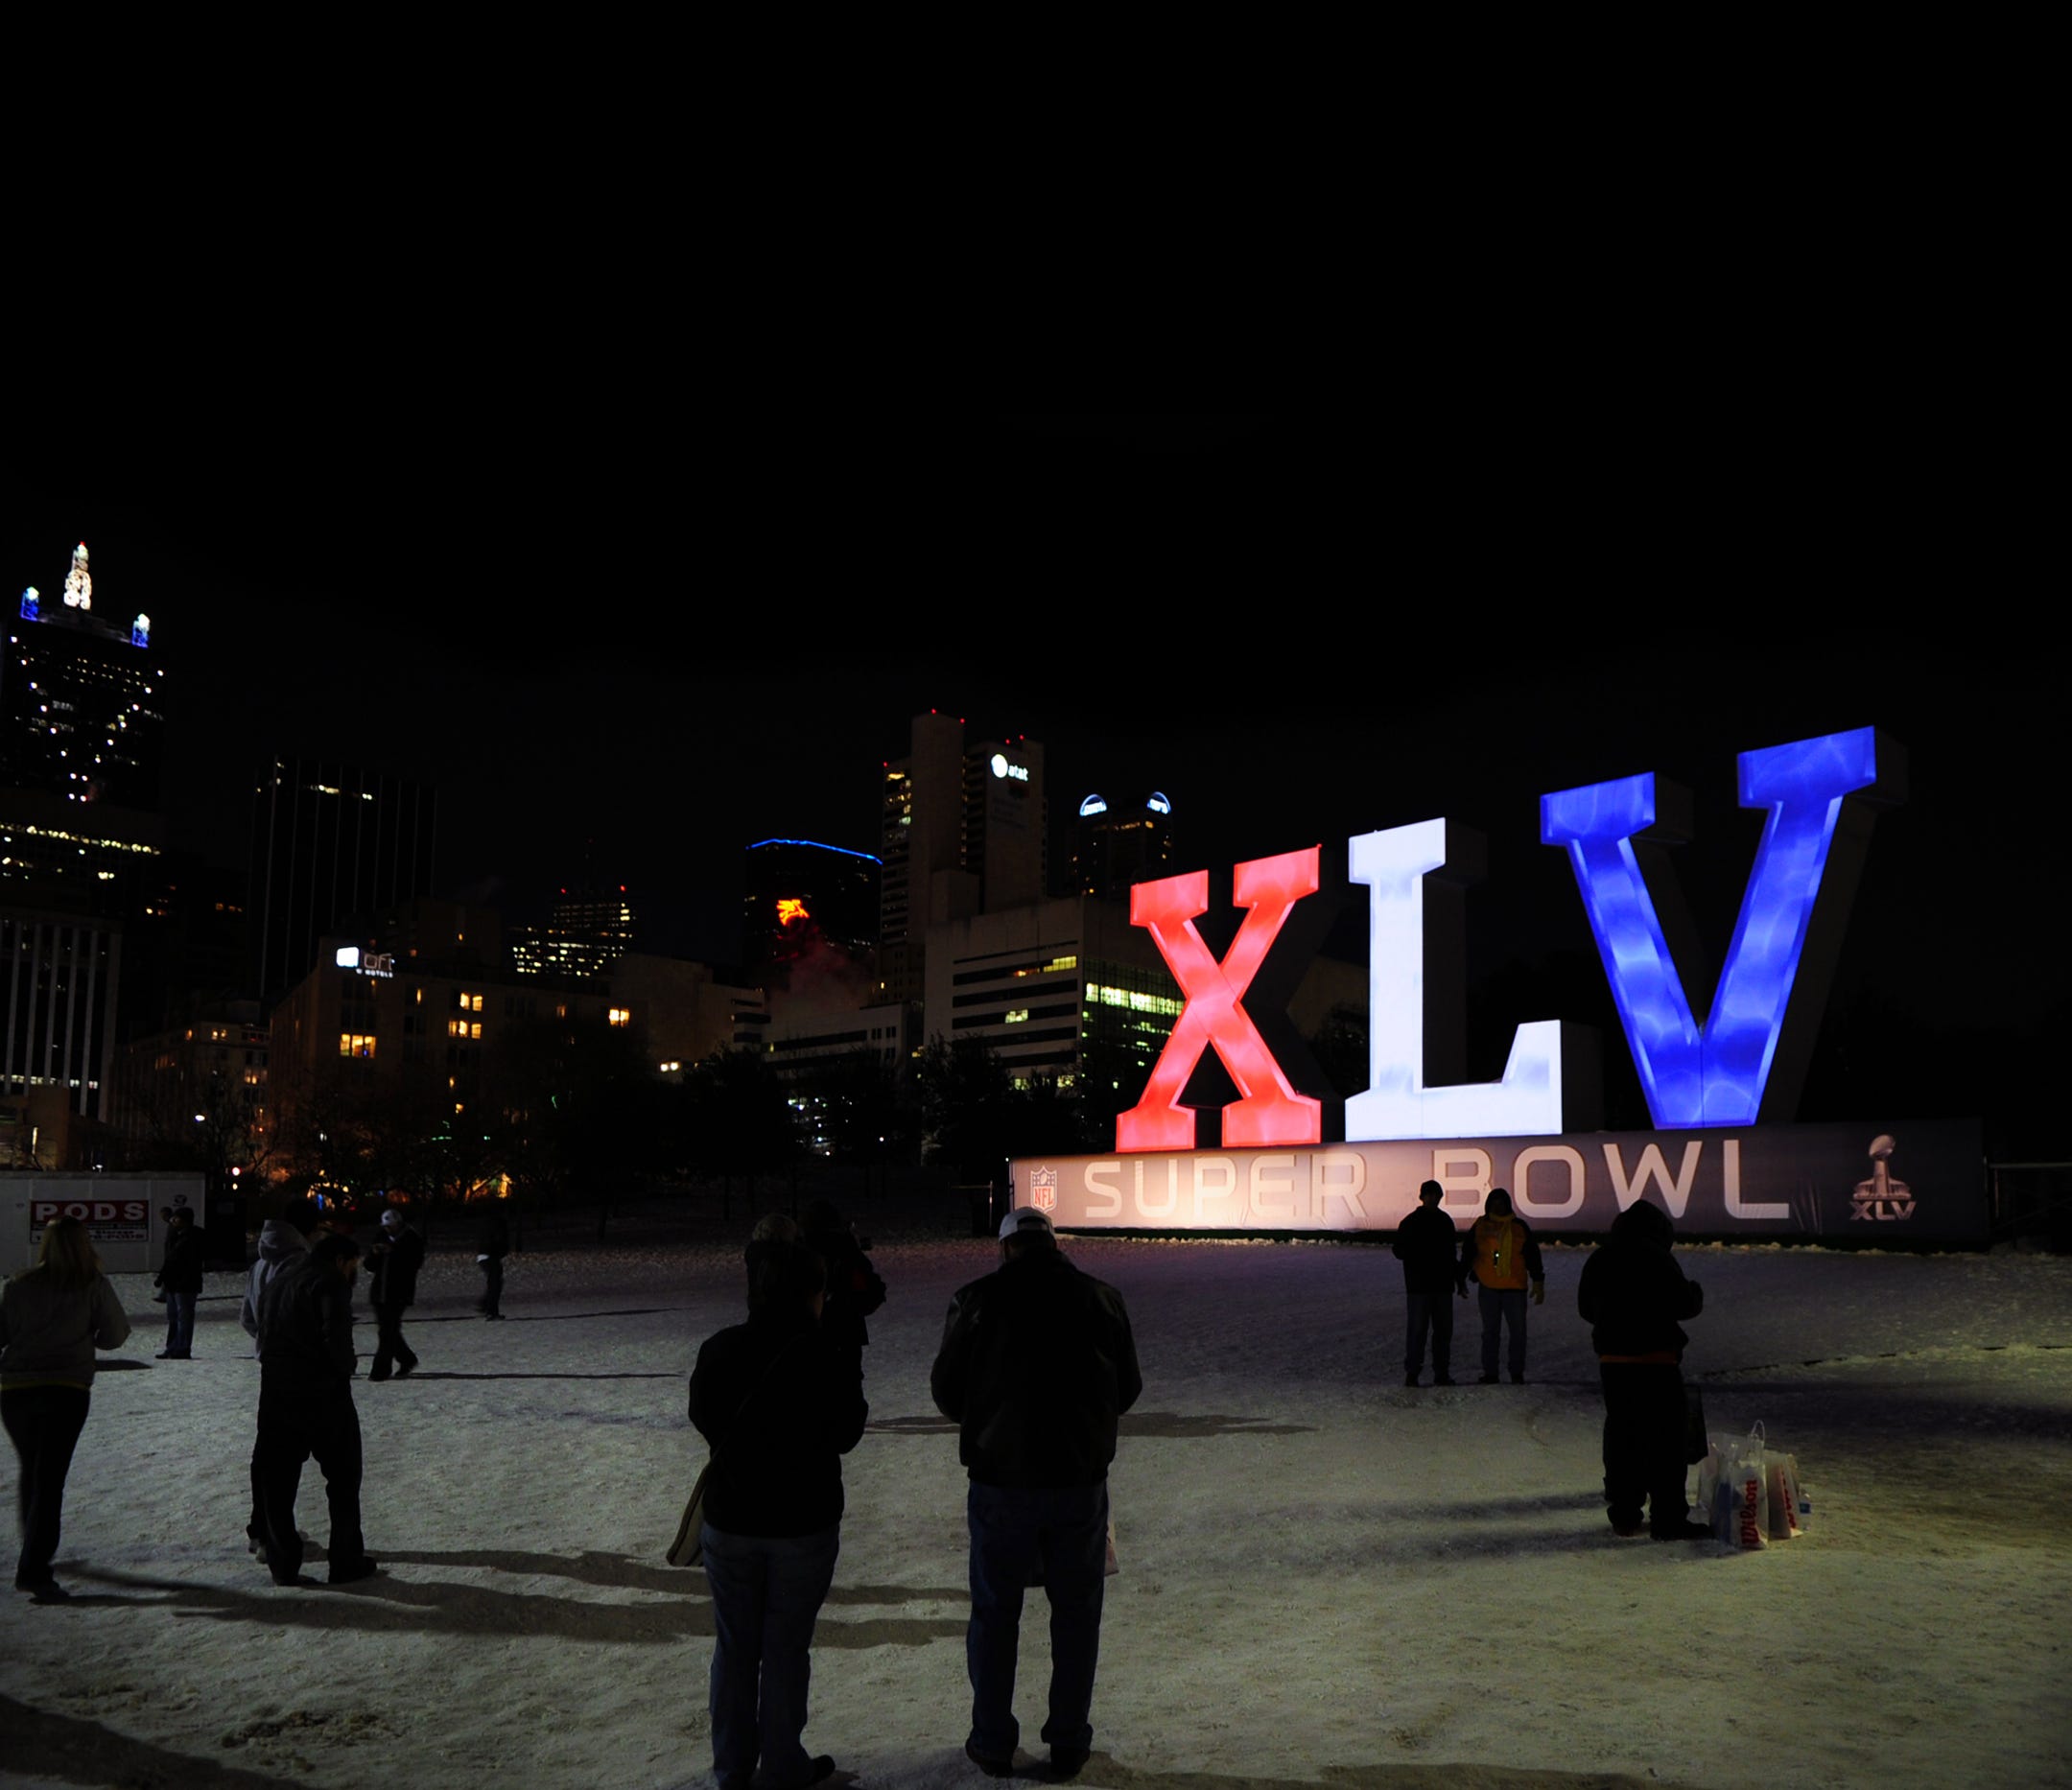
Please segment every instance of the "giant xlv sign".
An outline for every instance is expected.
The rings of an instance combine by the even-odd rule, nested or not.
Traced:
[[[1700,1021],[1677,969],[1638,853],[1688,837],[1686,796],[1649,773],[1544,795],[1541,803],[1542,842],[1566,850],[1653,1119],[1662,1130],[1736,1126],[1790,1116],[1870,829],[1870,809],[1903,801],[1903,751],[1869,727],[1741,754],[1739,802],[1767,815],[1736,926],[1705,1019]],[[1564,1053],[1560,1021],[1519,1024],[1501,1080],[1489,1084],[1426,1085],[1426,886],[1457,886],[1477,875],[1472,836],[1438,818],[1351,838],[1349,879],[1367,889],[1371,943],[1368,1088],[1345,1101],[1345,1141],[1551,1135],[1563,1130]],[[1220,1116],[1225,1147],[1319,1143],[1323,1103],[1293,1087],[1244,1007],[1244,997],[1296,905],[1319,889],[1320,847],[1237,864],[1233,901],[1248,912],[1220,962],[1193,926],[1210,905],[1205,872],[1139,884],[1132,891],[1131,921],[1149,930],[1187,1000],[1139,1104],[1117,1119],[1119,1152],[1186,1149],[1195,1142],[1194,1112],[1181,1098],[1203,1053],[1213,1049],[1241,1094]]]

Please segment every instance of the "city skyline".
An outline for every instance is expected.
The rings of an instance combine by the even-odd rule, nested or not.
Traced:
[[[1226,876],[1234,860],[1442,814],[1489,837],[1490,874],[1467,908],[1472,984],[1588,956],[1589,933],[1562,857],[1538,843],[1537,799],[1550,790],[1650,769],[1691,789],[1699,827],[1672,860],[1715,963],[1746,878],[1755,825],[1732,801],[1738,751],[1874,723],[1908,749],[1911,796],[1878,824],[1836,997],[1872,991],[1926,1034],[2016,1031],[2044,1046],[2068,996],[2039,811],[2062,749],[2043,664],[1956,615],[1992,560],[1963,566],[1950,530],[1848,562],[1803,517],[1723,540],[1697,497],[1645,517],[1578,506],[1571,483],[1477,513],[1463,493],[1399,542],[1361,482],[1374,465],[1345,430],[1253,416],[1158,430],[1073,416],[958,420],[933,440],[842,435],[809,447],[784,492],[674,543],[656,482],[567,473],[544,523],[478,479],[445,514],[425,516],[423,462],[408,465],[387,522],[347,502],[337,457],[269,469],[246,458],[224,486],[135,458],[6,472],[5,576],[51,589],[82,535],[111,609],[148,609],[170,676],[166,783],[177,830],[217,861],[242,861],[248,774],[272,751],[339,755],[423,779],[439,790],[441,891],[532,919],[583,855],[634,890],[652,945],[715,959],[739,952],[742,848],[773,834],[876,851],[876,773],[930,708],[964,718],[970,739],[1029,736],[1047,748],[1054,884],[1083,793],[1157,788],[1172,799],[1181,868]],[[818,516],[811,542],[744,563],[737,550],[789,510]],[[947,522],[895,500],[917,472],[941,484]],[[1866,595],[1903,574],[1909,588],[1952,592],[1932,611]],[[894,565],[911,573],[896,601],[880,589]]]

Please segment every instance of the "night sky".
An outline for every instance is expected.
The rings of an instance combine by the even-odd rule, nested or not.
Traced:
[[[178,839],[226,864],[243,862],[251,774],[270,750],[318,752],[421,775],[440,789],[440,892],[491,901],[520,922],[584,864],[632,888],[649,946],[724,960],[738,950],[741,847],[776,834],[875,851],[877,766],[906,750],[907,717],[932,707],[966,718],[970,740],[1024,733],[1046,744],[1055,868],[1084,791],[1173,798],[1182,868],[1209,867],[1442,813],[1489,836],[1491,877],[1469,904],[1475,1049],[1498,1049],[1520,1001],[1599,1001],[1602,977],[1564,856],[1536,843],[1541,792],[1652,768],[1693,790],[1699,836],[1675,860],[1713,965],[1731,931],[1759,822],[1732,804],[1736,751],[1873,722],[1908,749],[1910,799],[1878,820],[1807,1105],[1861,1103],[1869,1075],[1919,1117],[1993,1107],[2009,1136],[2030,1137],[2064,1066],[2068,989],[2055,785],[2064,759],[2061,674],[2024,624],[2035,576],[2006,546],[2007,470],[1878,414],[1840,438],[1821,413],[1759,440],[1744,426],[1645,447],[1514,417],[1506,432],[1425,406],[1412,428],[1385,413],[1019,413],[766,411],[671,420],[619,394],[591,403],[464,383],[403,417],[383,382],[217,402],[200,431],[180,403],[146,404],[58,455],[17,436],[0,461],[0,576],[55,593],[78,538],[92,550],[97,612],[149,611],[171,681],[168,803]]]

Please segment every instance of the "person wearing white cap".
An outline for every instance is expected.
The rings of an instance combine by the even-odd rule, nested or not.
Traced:
[[[967,1667],[973,1689],[973,1716],[965,1754],[991,1777],[1011,1775],[1019,1733],[1012,1705],[1024,1589],[1040,1576],[1049,1604],[1053,1663],[1045,1728],[1053,1778],[1071,1778],[1085,1766],[1092,1749],[1091,1703],[1098,1652],[1109,1511],[1106,1472],[1116,1453],[1118,1416],[1136,1402],[1142,1385],[1126,1308],[1118,1291],[1077,1269],[1060,1254],[1050,1220],[1040,1209],[1011,1211],[1000,1226],[1001,1267],[956,1292],[930,1378],[935,1404],[960,1425],[960,1460],[967,1469],[972,1613],[967,1631]]]
[[[369,1302],[377,1321],[377,1349],[367,1378],[372,1382],[387,1381],[391,1376],[405,1378],[418,1366],[418,1357],[404,1339],[401,1330],[402,1313],[413,1303],[416,1279],[424,1258],[424,1241],[395,1207],[389,1207],[382,1213],[379,1237],[366,1255],[370,1273]]]

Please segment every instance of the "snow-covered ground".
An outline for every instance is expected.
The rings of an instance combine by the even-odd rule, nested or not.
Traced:
[[[1816,1509],[1810,1536],[1758,1554],[1613,1539],[1599,1503],[1599,1394],[1573,1292],[1587,1251],[1552,1248],[1525,1386],[1402,1387],[1401,1269],[1372,1246],[1073,1239],[1070,1254],[1126,1294],[1146,1380],[1112,1478],[1122,1570],[1110,1584],[1088,1785],[1160,1790],[1312,1785],[2026,1785],[2071,1782],[2072,1260],[2029,1255],[1889,1255],[1710,1246],[1682,1252],[1707,1293],[1688,1360],[1717,1430],[1762,1422],[1799,1459]],[[59,1575],[77,1594],[69,1608],[9,1603],[0,1634],[0,1765],[8,1784],[639,1789],[710,1780],[704,1700],[711,1630],[702,1579],[661,1561],[702,1448],[684,1422],[684,1379],[699,1338],[741,1314],[739,1245],[532,1252],[512,1260],[503,1325],[477,1320],[472,1260],[435,1253],[410,1330],[424,1365],[412,1379],[355,1388],[366,1442],[365,1529],[383,1574],[343,1590],[273,1589],[243,1543],[257,1373],[237,1322],[237,1277],[211,1275],[190,1363],[153,1362],[161,1331],[142,1276],[119,1281],[138,1331],[101,1378],[69,1487]],[[817,1634],[810,1741],[869,1787],[977,1785],[960,1749],[966,1729],[963,1477],[926,1382],[948,1294],[993,1264],[985,1242],[930,1238],[880,1247],[873,1259],[892,1288],[866,1358],[872,1424],[848,1462],[841,1564]],[[1017,1704],[1027,1741],[1041,1728],[1048,1639],[1031,1604]],[[326,1535],[320,1475],[304,1473],[303,1527]],[[1459,1306],[1458,1363],[1474,1376],[1472,1307]]]

